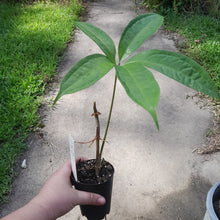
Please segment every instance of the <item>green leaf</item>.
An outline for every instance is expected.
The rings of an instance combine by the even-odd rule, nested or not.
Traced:
[[[148,14],[143,14],[138,16],[131,21],[129,23],[126,27],[122,34],[119,44],[118,52],[119,56],[119,60],[122,61],[124,60],[130,55],[137,49],[138,49],[145,40],[157,31],[162,24],[163,22],[163,17],[157,14],[151,13],[146,13]]]
[[[126,62],[129,63],[138,62],[143,64],[145,66],[153,69],[191,88],[201,92],[215,98],[220,99],[219,89],[217,88],[207,72],[197,63],[191,59],[183,55],[176,53],[167,51],[159,50],[149,50],[138,54],[134,56]]]
[[[82,59],[71,68],[69,72],[65,75],[61,82],[60,87],[59,93],[55,99],[54,104],[55,104],[58,99],[62,96],[66,94],[70,94],[89,87],[99,80],[103,76],[110,71],[114,65],[106,56],[99,54],[93,54]]]
[[[114,43],[112,39],[102,30],[90,24],[82,22],[76,22],[75,25],[81,30],[96,43],[109,59],[114,63],[115,63],[115,57],[116,51]]]
[[[160,89],[152,73],[148,70],[142,65],[138,63],[132,63],[130,64],[126,64],[122,66],[116,66],[116,73],[118,78],[125,89],[128,95],[131,99],[150,113],[154,120],[158,129],[159,129],[159,127],[156,112],[156,108],[158,104],[160,95]]]

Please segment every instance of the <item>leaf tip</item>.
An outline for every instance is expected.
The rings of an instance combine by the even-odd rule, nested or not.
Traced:
[[[157,117],[156,111],[150,112],[149,110],[149,112],[151,115],[154,121],[158,131],[159,131],[159,125]]]
[[[61,96],[59,92],[53,102],[53,105],[55,105],[58,100]]]
[[[159,124],[157,118],[158,117],[154,118],[153,118],[156,125],[158,132],[159,130]]]

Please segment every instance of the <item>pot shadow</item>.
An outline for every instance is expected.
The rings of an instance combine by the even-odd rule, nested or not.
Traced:
[[[190,182],[187,188],[183,190],[170,194],[161,200],[160,200],[155,209],[145,215],[139,217],[139,219],[146,220],[159,220],[163,219],[168,220],[199,220],[203,219],[206,209],[206,197],[211,185],[208,181],[203,178],[199,177],[192,177]]]

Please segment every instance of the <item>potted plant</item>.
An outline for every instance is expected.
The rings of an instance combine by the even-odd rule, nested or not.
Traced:
[[[149,112],[159,130],[159,126],[156,113],[156,109],[159,101],[160,93],[160,89],[152,73],[147,68],[153,69],[189,87],[215,98],[220,99],[220,95],[218,90],[206,71],[197,63],[184,55],[172,52],[160,50],[148,50],[134,55],[130,57],[141,45],[144,41],[159,29],[163,22],[163,17],[157,14],[151,13],[146,13],[138,16],[129,22],[122,33],[118,47],[118,60],[116,63],[116,51],[115,46],[111,38],[102,30],[90,24],[82,22],[77,22],[76,26],[94,41],[100,48],[104,54],[92,54],[82,59],[72,67],[62,80],[58,94],[55,99],[54,104],[64,95],[77,92],[92,85],[105,75],[113,68],[115,68],[115,78],[113,84],[113,92],[106,129],[103,139],[100,138],[99,131],[99,113],[96,108],[96,104],[94,102],[94,113],[96,124],[96,136],[92,143],[96,140],[96,158],[85,165],[79,163],[77,167],[80,170],[88,166],[89,174],[93,173],[94,177],[96,183],[81,184],[84,186],[83,190],[87,190],[84,185],[100,185],[109,181],[112,182],[114,170],[111,164],[102,159],[102,154],[106,140],[114,101],[117,80],[119,80],[130,98],[139,105]],[[106,169],[105,173],[110,176],[109,180],[105,179],[103,183],[100,179],[100,172]],[[82,215],[86,215],[89,220],[98,220],[104,218],[105,215],[88,217],[82,208]],[[106,215],[110,210],[110,205],[108,205]],[[73,181],[74,185],[78,188],[78,183]],[[101,146],[98,145],[101,140]]]

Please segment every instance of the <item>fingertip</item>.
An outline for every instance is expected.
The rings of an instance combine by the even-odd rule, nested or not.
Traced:
[[[106,202],[104,197],[99,197],[97,200],[97,205],[104,205],[105,203]]]
[[[77,157],[76,159],[76,163],[80,162],[78,161],[84,162],[82,161],[87,161],[89,159],[85,157]]]
[[[101,206],[105,204],[106,202],[105,198],[102,196],[101,195],[89,192],[82,191],[76,190],[75,191],[75,195],[76,203],[79,205],[90,205]]]

